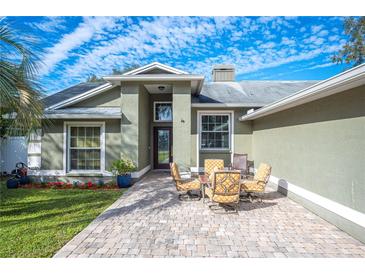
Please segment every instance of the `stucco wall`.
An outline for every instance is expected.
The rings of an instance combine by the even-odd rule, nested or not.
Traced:
[[[42,140],[41,144],[42,148],[41,153],[41,170],[63,170],[63,120],[51,120],[49,126],[43,128]]]
[[[173,153],[174,161],[179,165],[181,170],[188,170],[192,164],[190,162],[191,160],[190,150],[191,144],[191,87],[190,82],[179,82],[173,84]]]
[[[51,120],[51,126],[43,128],[42,140],[41,161],[41,170],[63,170],[63,148],[64,142],[63,138],[64,126],[64,121],[77,121],[75,120]],[[121,149],[120,119],[114,119],[112,120],[105,120],[105,166],[107,170],[110,166],[111,162],[119,158]],[[102,121],[100,120],[91,120],[94,121]]]
[[[217,109],[211,108],[192,108],[191,117],[191,157],[191,166],[196,167],[197,165],[197,154],[198,132],[197,119],[198,111],[233,111],[233,127],[234,131],[233,142],[234,140],[233,151],[235,153],[247,153],[250,160],[253,158],[252,153],[252,129],[251,122],[241,122],[237,119],[241,116],[246,113],[247,109],[243,108],[221,108]],[[225,163],[225,167],[229,165],[231,161],[231,152],[232,151],[228,150],[223,152],[211,151],[200,151],[199,156],[199,166],[202,167],[204,166],[204,159],[211,159],[213,158],[224,159]]]
[[[100,94],[87,99],[70,106],[71,107],[120,107],[121,105],[121,91],[119,86],[117,86]]]
[[[273,175],[327,198],[354,209],[365,213],[365,86],[344,92],[262,118],[254,121],[253,126],[253,153],[256,168],[260,162],[267,162],[273,166]]]
[[[131,159],[138,166],[138,155],[139,157],[138,148],[138,133],[139,129],[138,122],[139,124],[138,117],[139,113],[138,109],[139,103],[139,84],[135,83],[130,83],[126,82],[121,85],[122,94],[121,107],[122,114],[121,129],[121,156]]]
[[[138,118],[139,122],[139,138],[138,163],[139,169],[142,169],[149,165],[150,165],[150,127],[152,118],[150,114],[150,96],[146,89],[142,86],[140,86],[139,99],[139,108],[138,106],[139,116]]]

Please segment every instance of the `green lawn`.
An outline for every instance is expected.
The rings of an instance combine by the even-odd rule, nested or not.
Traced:
[[[65,190],[49,189],[20,189],[8,190],[4,182],[0,182],[0,257],[50,257],[56,253],[59,249],[85,227],[98,215],[116,200],[122,194],[122,190],[83,190],[69,189]]]

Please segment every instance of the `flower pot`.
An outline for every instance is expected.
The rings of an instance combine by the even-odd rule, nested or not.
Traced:
[[[13,189],[18,188],[19,184],[19,180],[15,178],[10,178],[12,179],[7,180],[7,188],[9,189]]]
[[[125,175],[118,175],[117,178],[117,184],[119,188],[126,188],[131,186],[132,180],[131,174],[127,174]]]

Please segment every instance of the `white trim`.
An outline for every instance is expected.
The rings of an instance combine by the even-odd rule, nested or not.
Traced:
[[[251,120],[265,116],[290,108],[322,98],[328,96],[347,90],[363,85],[365,85],[365,63],[356,67],[334,76],[326,80],[322,81],[318,83],[277,101],[273,103],[267,105],[249,114],[244,115],[239,118],[240,121]]]
[[[109,90],[115,87],[116,86],[110,83],[105,83],[107,84],[102,85],[83,93],[73,97],[67,99],[51,106],[46,108],[45,110],[59,109],[60,108],[71,105],[89,98],[108,90]]]
[[[173,119],[169,120],[158,120],[154,119],[156,118],[155,116],[156,104],[171,104],[171,113],[172,111],[173,102],[171,101],[154,101],[153,106],[153,122],[160,122],[164,123],[165,122],[169,123],[173,122]],[[172,114],[173,116],[173,113]]]
[[[28,173],[29,175],[38,176],[65,176],[65,174],[64,170],[44,170],[34,169],[30,169]]]
[[[44,117],[50,119],[121,119],[121,114],[119,115],[98,114],[92,114],[80,113],[78,114],[74,113],[72,114],[45,114]]]
[[[170,66],[165,65],[158,62],[154,62],[138,68],[125,73],[122,75],[135,75],[140,74],[144,72],[149,71],[153,69],[159,69],[164,70],[171,73],[178,74],[188,74],[187,72],[174,68]]]
[[[132,178],[139,178],[143,176],[145,174],[150,170],[151,170],[151,165],[147,165],[147,166],[139,171],[135,172],[132,172],[131,174]]]
[[[197,167],[199,170],[200,162],[199,164],[200,156],[200,151],[211,152],[209,151],[216,152],[221,152],[228,151],[231,155],[231,162],[233,161],[234,145],[234,111],[230,110],[205,110],[201,111],[197,111],[197,163]],[[200,136],[201,130],[201,115],[205,115],[206,114],[211,115],[218,114],[216,115],[224,114],[228,114],[229,116],[229,127],[230,141],[229,148],[219,149],[201,149],[201,140]]]
[[[158,82],[166,80],[167,81],[177,81],[198,80],[204,80],[204,76],[202,75],[190,75],[192,74],[184,75],[168,75],[153,74],[149,75],[116,75],[102,77],[107,81],[145,81]]]
[[[98,173],[102,173],[102,174],[106,173],[105,166],[105,122],[103,121],[64,121],[64,132],[63,137],[64,135],[63,146],[63,169],[65,174],[72,176],[72,174],[78,174],[83,173],[81,174],[93,173],[91,174]],[[100,140],[100,147],[101,151],[100,160],[100,170],[67,170],[67,162],[67,157],[69,145],[69,140],[68,136],[69,126],[100,126],[101,130],[100,135],[101,133]]]
[[[365,214],[343,205],[324,197],[288,182],[284,179],[285,183],[280,181],[283,180],[271,175],[269,181],[274,184],[279,186],[317,205],[336,214],[341,217],[346,219],[364,228],[365,228]]]
[[[237,107],[251,107],[249,108],[256,107],[262,107],[265,105],[261,103],[254,104],[256,103],[193,103],[192,102],[191,107],[199,108],[212,108],[212,107],[216,108]]]

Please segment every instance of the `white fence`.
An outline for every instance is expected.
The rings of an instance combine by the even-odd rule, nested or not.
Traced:
[[[27,153],[28,148],[27,139],[24,137],[7,137],[6,139],[0,138],[0,172],[4,172],[11,173],[12,170],[15,169],[15,165],[18,161],[27,164],[28,160]]]

